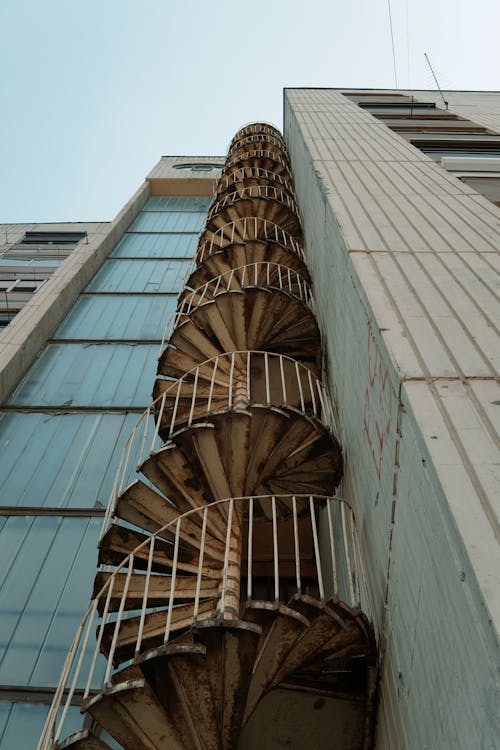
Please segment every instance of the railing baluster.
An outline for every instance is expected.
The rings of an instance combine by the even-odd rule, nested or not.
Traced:
[[[144,585],[144,591],[139,624],[137,640],[135,651],[136,656],[140,653],[142,642],[143,633],[148,599],[150,582],[156,537],[153,535],[149,541],[149,549],[147,569]]]
[[[215,379],[219,360],[219,356],[217,356],[214,361],[212,367],[213,365],[213,370],[210,385],[209,396],[207,406],[207,413],[211,412],[210,411],[212,401]]]
[[[196,622],[198,614],[202,574],[203,568],[204,550],[206,534],[208,506],[205,506],[203,513],[202,533],[201,536],[199,556],[197,576],[195,596],[194,604],[193,621]]]
[[[159,432],[163,415],[163,412],[166,399],[166,391],[164,391],[162,395],[161,400],[160,408],[155,429],[154,431],[150,448],[150,452],[153,452]]]
[[[179,544],[180,532],[181,517],[178,517],[176,523],[174,546],[174,552],[172,564],[171,581],[167,616],[164,640],[164,644],[169,641],[171,628],[171,623],[174,605],[175,589],[177,569],[177,564]]]
[[[320,403],[321,409],[321,416],[324,422],[328,425],[330,424],[327,418],[327,412],[325,407],[325,403],[324,396],[322,391],[322,387],[319,381],[316,381],[316,385]]]
[[[247,364],[247,371],[246,375],[247,375],[246,379],[247,383],[247,401],[250,402],[251,400],[251,354],[253,354],[250,351],[246,352]]]
[[[127,475],[132,445],[133,444],[136,430],[135,426],[127,442],[126,458],[122,466],[121,478],[118,489],[118,495],[122,492],[125,481]]]
[[[234,376],[235,358],[235,354],[233,351],[231,354],[230,368],[229,381],[228,405],[230,409],[232,407],[233,399],[233,384]]]
[[[349,518],[349,523],[351,535],[352,551],[352,570],[353,590],[354,600],[353,602],[354,606],[360,606],[360,589],[358,577],[358,569],[356,563],[356,550],[357,546],[356,544],[357,538],[352,509],[350,509]]]
[[[247,602],[250,602],[252,598],[252,583],[253,585],[252,576],[252,567],[253,545],[253,525],[254,503],[253,496],[249,500],[248,525],[248,538],[247,561]]]
[[[327,501],[327,510],[330,544],[332,568],[332,576],[334,593],[334,597],[338,598],[339,594],[338,587],[338,579],[336,559],[336,552],[333,525],[331,503],[336,502],[329,499]]]
[[[268,405],[271,403],[270,394],[270,388],[269,371],[268,352],[264,352],[265,375],[266,397],[266,402]]]
[[[224,615],[227,584],[227,578],[229,559],[232,524],[234,501],[231,497],[229,504],[229,509],[227,521],[227,526],[225,550],[223,575],[222,588],[220,602],[220,610],[223,617]]]
[[[279,587],[279,555],[278,546],[277,523],[276,499],[273,495],[271,500],[272,506],[272,515],[273,537],[273,552],[274,574],[274,589],[275,603],[278,604],[280,596]]]
[[[148,407],[144,416],[143,414],[144,424],[143,434],[142,438],[138,457],[137,466],[138,467],[142,465],[144,453],[145,444],[147,437],[147,431],[149,426],[149,422],[151,411],[151,406]]]
[[[197,397],[197,388],[199,372],[199,366],[195,371],[195,375],[194,379],[192,396],[188,422],[188,426],[191,426]]]
[[[299,365],[297,361],[295,361],[295,368],[297,381],[299,392],[301,406],[301,410],[305,413],[305,406],[304,397],[301,379]]]
[[[314,501],[313,495],[309,497],[311,522],[312,528],[315,557],[319,591],[320,599],[324,601],[324,591],[323,578],[319,546]]]
[[[104,681],[104,685],[107,686],[110,684],[111,671],[112,671],[114,655],[119,632],[121,626],[124,609],[133,568],[134,556],[132,553],[128,560],[128,569],[124,587],[120,600],[120,604],[115,625],[111,647],[108,656]]]
[[[90,614],[87,618],[87,627],[83,641],[79,641],[84,627],[84,621],[81,623],[77,637],[72,645],[73,649],[73,653],[75,656],[79,646],[80,652],[78,662],[73,675],[73,679],[69,690],[54,738],[55,742],[59,739],[69,710],[80,674],[88,643],[94,620],[97,609],[97,598],[93,603]]]
[[[307,374],[309,385],[311,397],[314,416],[317,416],[316,401],[314,391],[315,389],[313,384],[311,371],[307,367]]]
[[[346,525],[345,516],[345,506],[344,502],[341,502],[341,515],[343,538],[344,547],[345,551],[347,572],[350,601],[350,605],[354,603],[354,595],[351,564]]]
[[[279,356],[280,367],[281,383],[282,389],[283,405],[287,405],[287,401],[286,382],[284,370],[284,358],[281,356]]]
[[[115,579],[116,578],[112,577],[109,580],[108,588],[105,605],[98,631],[92,662],[90,667],[89,674],[84,693],[84,701],[88,696],[92,685],[92,681],[98,656],[100,652],[100,648],[106,622],[109,615],[109,608],[111,600]]]
[[[169,436],[171,436],[174,431],[178,408],[182,387],[184,382],[182,377],[177,383],[175,399],[170,422],[169,429]],[[163,395],[159,416],[157,421],[156,432],[158,434],[159,429],[163,416],[164,409],[166,400],[166,390]]]
[[[299,534],[298,523],[297,504],[296,497],[292,495],[293,526],[294,532],[295,567],[296,571],[296,576],[297,594],[300,596],[302,592],[301,579],[300,548],[299,547]]]

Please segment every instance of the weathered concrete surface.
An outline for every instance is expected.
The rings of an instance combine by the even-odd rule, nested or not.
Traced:
[[[226,156],[162,156],[160,160],[146,177],[150,185],[151,195],[201,195],[212,196],[216,180],[220,175],[220,169],[201,171],[185,169],[178,169],[183,165],[195,164],[221,166],[225,163]]]
[[[106,258],[140,211],[149,196],[149,186],[145,182],[111,223],[85,223],[0,225],[3,238],[6,227],[9,243],[17,241],[27,230],[60,231],[88,231],[88,243],[85,239],[54,273],[44,286],[36,293],[9,325],[0,334],[0,403],[4,402],[76,300],[78,296],[99,269]]]
[[[496,749],[500,732],[498,680],[500,605],[499,507],[498,503],[500,395],[498,379],[498,284],[500,211],[370,116],[332,90],[289,90],[285,92],[285,134],[291,155],[322,334],[326,345],[326,367],[340,426],[346,469],[341,493],[352,501],[356,512],[381,654],[381,695],[376,746],[378,750]]]

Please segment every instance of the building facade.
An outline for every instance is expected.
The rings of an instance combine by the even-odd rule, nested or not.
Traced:
[[[380,673],[378,711],[374,740],[376,748],[494,748],[500,732],[498,681],[498,401],[498,208],[500,95],[446,92],[446,105],[436,92],[285,90],[284,131],[296,196],[286,188],[286,175],[275,166],[269,187],[281,191],[280,204],[296,197],[308,271],[294,269],[311,288],[322,342],[321,376],[330,395],[337,438],[343,450],[344,473],[337,492],[354,508],[360,553],[358,576],[368,584],[361,604],[375,629]],[[149,403],[158,352],[171,332],[164,329],[197,248],[223,157],[164,157],[111,225],[7,227],[4,257],[30,242],[30,232],[86,231],[73,252],[0,335],[2,413],[0,417],[3,581],[0,595],[7,625],[0,671],[2,720],[0,749],[7,750],[25,740],[35,746],[70,643],[92,593],[98,539],[124,445],[131,445],[121,487],[132,481],[142,440],[125,443],[131,429]],[[85,700],[85,684],[75,682],[62,739],[82,725],[79,707]],[[277,738],[268,733],[268,748],[300,736],[301,729],[285,714]],[[330,550],[327,517],[317,528],[318,550]],[[327,710],[308,707],[309,722],[336,710],[324,685]],[[263,573],[255,586],[273,578],[268,559],[259,559]],[[286,697],[295,714],[305,709],[291,690]],[[273,707],[259,717],[259,731],[273,720]],[[241,746],[256,746],[250,723]],[[143,433],[148,444],[156,429],[150,420]],[[249,287],[277,285],[259,277]],[[324,570],[327,588],[333,572]]]

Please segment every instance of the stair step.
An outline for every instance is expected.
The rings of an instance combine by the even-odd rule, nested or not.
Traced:
[[[138,679],[119,684],[92,698],[85,706],[85,710],[126,750],[186,750],[185,738],[181,736],[176,726],[169,715],[163,708],[145,679]]]
[[[55,750],[83,750],[111,750],[110,746],[89,729],[84,729],[70,735],[62,741],[55,744],[54,747]]]
[[[221,736],[210,680],[207,669],[206,655],[185,652],[183,653],[175,653],[168,657],[168,667],[178,693],[181,697],[186,715],[190,718],[191,731],[197,737],[199,745],[204,750],[222,750]]]
[[[274,607],[272,622],[268,624],[267,632],[259,645],[259,652],[255,662],[248,692],[244,721],[246,723],[270,685],[277,670],[298,639],[309,626],[309,622],[305,617],[282,605]],[[270,612],[264,603],[260,604],[254,601],[245,613],[245,620],[251,617],[253,621],[259,623],[262,618],[268,620]]]
[[[176,443],[170,443],[151,456],[141,467],[141,472],[164,494],[174,503],[180,512],[185,513],[196,508],[200,508],[221,498],[215,497],[211,494],[210,489],[204,480],[201,468],[196,461],[192,448],[185,454],[182,448],[183,434],[175,437]],[[207,515],[207,530],[214,539],[224,543],[226,531],[225,514],[223,508],[213,507]],[[203,512],[191,514],[192,523],[202,524]],[[212,430],[213,426],[203,427],[196,426],[196,430]]]
[[[203,259],[187,280],[187,286],[191,289],[196,289],[212,279],[231,271],[235,268],[258,262],[270,262],[284,265],[299,273],[307,281],[311,279],[304,261],[291,249],[277,243],[253,241],[245,244],[234,244],[221,248],[213,248],[214,252]]]
[[[182,372],[179,351],[190,357],[189,361],[184,360],[184,365],[189,364],[190,368],[224,353],[240,350],[260,350],[289,355],[301,362],[310,363],[316,373],[320,371],[321,351],[319,332],[313,313],[305,303],[284,291],[248,287],[237,293],[227,292],[218,295],[209,302],[193,309],[173,331],[169,344],[159,359],[158,373],[174,377]]]
[[[321,423],[294,412],[266,407],[250,407],[243,412],[236,411],[210,415],[210,422],[182,429],[172,437],[172,442],[148,459],[141,468],[143,474],[184,513],[190,507],[199,507],[209,502],[232,497],[280,494],[304,494],[332,495],[342,475],[342,459],[338,443]],[[212,507],[208,515],[209,529],[212,536],[225,543],[227,505]],[[301,463],[313,466],[319,464],[318,470],[312,469],[307,477],[301,478],[299,471]],[[291,507],[280,501],[277,506],[282,518],[291,514]],[[255,505],[257,513],[270,513],[269,503],[261,506],[257,501]],[[308,512],[308,503],[298,502],[299,511]],[[278,492],[278,486],[288,484],[286,491]],[[186,565],[191,561],[185,558],[182,563]],[[296,486],[297,474],[301,482]]]
[[[284,203],[274,198],[258,197],[249,198],[245,197],[227,203],[219,202],[217,213],[209,214],[206,227],[210,230],[215,232],[230,222],[241,220],[246,217],[251,218],[255,217],[273,222],[294,236],[300,238],[302,234],[299,220],[294,210]]]
[[[170,643],[144,653],[139,657],[138,662],[145,678],[152,689],[155,695],[179,733],[184,739],[185,748],[196,747],[196,750],[202,750],[195,727],[194,727],[189,709],[186,705],[183,694],[178,688],[177,680],[168,666],[170,658],[189,658],[197,656],[204,657],[206,649],[200,644],[194,644],[191,633],[187,633],[177,637]]]
[[[120,495],[115,510],[115,516],[153,534],[169,522],[171,524],[170,529],[162,531],[161,538],[171,541],[175,538],[176,521],[182,513],[168,502],[154,490],[140,481],[135,481]],[[191,516],[182,518],[179,527],[179,532],[182,548],[192,548],[198,555],[200,546],[202,514],[192,514]],[[224,557],[224,542],[213,539],[210,533],[205,538],[204,553],[208,559],[223,561]]]
[[[219,707],[217,714],[218,723],[221,730],[221,744],[223,750],[236,750],[241,729],[250,679],[261,634],[260,628],[255,624],[235,620],[201,621],[195,636],[206,646],[206,659],[212,694],[215,705]]]
[[[122,619],[118,633],[114,658],[114,663],[118,664],[134,657],[140,622],[140,616],[135,616]],[[141,644],[141,652],[161,646],[164,642],[167,622],[167,609],[147,613],[144,620],[143,634]],[[172,639],[180,632],[191,629],[193,623],[194,603],[176,605],[172,610],[171,623],[171,635]],[[115,628],[115,622],[109,622],[104,627],[101,645],[101,649],[106,656],[110,650]],[[217,598],[210,600],[200,601],[198,612],[199,619],[211,617],[216,608]]]
[[[129,554],[134,552],[134,569],[141,570],[147,569],[149,554],[149,542],[150,537],[132,529],[113,524],[106,532],[99,542],[99,565],[120,565]],[[172,570],[174,548],[171,543],[156,538],[152,564],[152,571],[157,572],[168,573]],[[182,571],[196,575],[198,571],[199,556],[197,551],[180,546],[178,551],[177,568]],[[203,577],[218,578],[220,574],[220,560],[207,559],[202,571]]]
[[[295,608],[310,620],[310,625],[297,640],[295,644],[285,657],[280,666],[276,671],[273,678],[269,684],[269,688],[276,687],[305,664],[313,660],[317,654],[326,643],[332,643],[332,638],[339,637],[339,645],[343,646],[342,637],[345,632],[345,626],[341,619],[328,607],[322,603],[311,599],[296,597],[290,603],[290,608]]]
[[[251,443],[255,447],[252,463],[252,470],[248,476],[247,494],[263,495],[270,494],[305,494],[332,495],[342,475],[342,460],[339,445],[329,432],[318,423],[313,423],[299,414],[287,413],[287,420],[282,417],[282,427],[276,434],[273,446],[270,438],[267,439],[256,419],[252,427]],[[315,466],[299,485],[295,480],[298,468],[303,464]],[[316,476],[316,466],[319,462],[319,468]],[[286,486],[283,492],[277,489]]]
[[[94,582],[94,592],[98,593],[111,576],[114,580],[112,594],[109,604],[109,612],[118,611],[127,578],[127,573],[98,572]],[[147,607],[163,607],[168,605],[170,589],[170,577],[152,574],[149,579]],[[145,574],[132,574],[130,577],[125,604],[125,611],[142,609],[146,578]],[[193,601],[196,593],[197,578],[193,576],[176,576],[175,583],[175,602]],[[218,595],[220,582],[216,579],[206,581],[202,579],[199,595],[201,600],[208,599],[215,599]]]

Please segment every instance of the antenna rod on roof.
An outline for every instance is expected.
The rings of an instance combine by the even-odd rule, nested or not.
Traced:
[[[442,98],[446,109],[448,109],[448,103],[444,98],[443,94],[440,87],[436,76],[433,69],[428,56],[427,53],[424,53],[425,58],[430,69],[435,82],[440,94]]]

